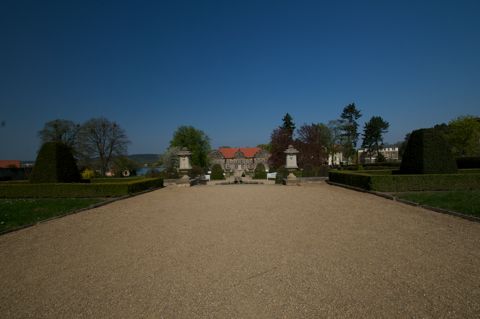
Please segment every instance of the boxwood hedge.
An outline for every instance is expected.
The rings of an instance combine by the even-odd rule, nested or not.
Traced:
[[[480,189],[480,174],[476,173],[466,174],[434,174],[402,175],[383,175],[371,174],[363,172],[339,171],[331,171],[329,174],[329,181],[337,183],[352,186],[368,190],[386,192],[424,191],[447,190],[455,190]]]
[[[44,198],[48,197],[55,198],[70,198],[93,197],[115,197],[122,196],[146,190],[163,186],[163,179],[159,178],[145,178],[147,179],[135,180],[130,182],[86,183],[0,183],[0,198]]]

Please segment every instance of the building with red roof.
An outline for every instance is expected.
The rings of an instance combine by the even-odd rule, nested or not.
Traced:
[[[20,168],[20,164],[21,164],[20,160],[0,160],[0,168]]]
[[[261,163],[268,169],[268,159],[270,154],[264,150],[258,147],[248,147],[232,148],[222,147],[217,150],[212,151],[209,155],[212,164],[220,164],[225,171],[244,170],[249,171],[255,169],[257,165]]]

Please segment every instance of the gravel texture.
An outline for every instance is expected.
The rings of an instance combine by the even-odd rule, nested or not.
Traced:
[[[165,188],[19,231],[0,236],[0,317],[7,318],[279,318],[359,317],[370,318],[443,317],[480,318],[480,224],[406,205],[371,195],[324,184],[302,186],[251,185],[203,186],[188,188]]]

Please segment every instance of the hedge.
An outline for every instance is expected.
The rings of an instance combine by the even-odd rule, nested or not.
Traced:
[[[468,174],[431,174],[409,175],[373,175],[366,173],[339,171],[331,171],[329,174],[329,180],[336,183],[343,184],[369,190],[385,192],[427,191],[446,190],[455,190],[480,189],[480,174],[476,173]]]
[[[93,197],[115,197],[127,195],[149,189],[163,187],[163,179],[159,178],[148,178],[146,179],[117,183],[113,182],[109,183],[45,183],[0,183],[0,198],[42,198],[46,197],[57,198],[70,198]]]
[[[480,157],[461,157],[456,159],[456,162],[459,169],[479,168],[480,168]]]
[[[30,176],[30,181],[33,183],[66,183],[79,182],[81,177],[70,147],[60,142],[48,142],[43,144],[39,152],[32,172]]]
[[[457,171],[457,165],[448,145],[442,135],[436,129],[420,129],[412,132],[408,140],[406,148],[403,155],[400,170],[401,174],[455,174]]]

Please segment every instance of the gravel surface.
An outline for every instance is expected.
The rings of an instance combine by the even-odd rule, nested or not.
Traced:
[[[0,317],[5,318],[255,318],[382,317],[386,318],[425,317],[446,317],[469,318],[480,317],[480,224],[402,204],[375,196],[324,184],[300,186],[250,185],[202,186],[187,188],[165,188],[19,231],[0,236]]]

